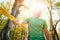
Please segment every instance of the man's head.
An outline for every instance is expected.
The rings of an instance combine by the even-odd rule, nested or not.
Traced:
[[[35,18],[39,18],[41,15],[42,11],[39,9],[37,9],[33,11],[33,15]]]
[[[42,10],[40,4],[33,4],[30,9],[32,11],[33,15],[33,17],[38,18],[41,16]]]

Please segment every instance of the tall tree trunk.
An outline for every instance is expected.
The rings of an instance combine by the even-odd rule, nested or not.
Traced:
[[[51,11],[53,6],[52,7],[52,3],[51,0],[50,1],[50,7],[51,9],[49,10],[50,14],[50,27],[53,29],[50,31],[53,31],[53,36],[52,34],[53,40],[56,40],[56,38],[57,36],[57,40],[60,40],[59,39],[59,38],[56,30],[53,24],[52,16],[52,12]]]
[[[12,29],[13,23],[9,20],[8,20],[5,27],[2,29],[1,34],[0,40],[9,40],[9,37],[8,34],[9,36],[8,32],[9,34],[11,27]],[[19,11],[18,10],[21,5],[22,4],[17,4],[21,2],[18,2],[21,0],[15,0],[14,4],[11,11],[11,15],[15,17],[16,18],[19,13]]]

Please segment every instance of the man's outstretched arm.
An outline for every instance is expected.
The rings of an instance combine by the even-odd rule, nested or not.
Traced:
[[[17,25],[24,30],[27,31],[27,28],[22,25],[27,24],[27,22],[20,23],[16,20],[12,21],[13,23],[13,24]]]

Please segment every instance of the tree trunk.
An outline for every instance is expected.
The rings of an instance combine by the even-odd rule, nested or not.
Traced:
[[[13,27],[13,23],[9,20],[8,20],[5,27],[3,28],[0,35],[1,35],[0,40],[9,40],[9,35],[8,37],[9,34],[7,33],[9,33],[11,28]],[[11,11],[11,15],[15,17],[16,18],[19,13],[18,8],[19,10],[20,4],[17,3],[20,1],[15,0],[14,4]]]
[[[51,31],[53,31],[53,35],[52,36],[53,40],[56,40],[57,37],[57,40],[59,40],[59,38],[56,30],[53,24],[52,16],[52,12],[51,12],[53,5],[52,7],[52,2],[50,0],[50,6],[51,10],[49,10],[50,14],[50,27],[52,28]]]

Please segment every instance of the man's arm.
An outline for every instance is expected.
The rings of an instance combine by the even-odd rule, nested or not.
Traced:
[[[21,28],[26,31],[27,31],[27,28],[22,25],[24,25],[28,23],[24,21],[21,25],[17,20],[15,20],[11,22],[14,22],[12,23],[21,27],[19,28]]]
[[[17,25],[21,23],[18,22],[18,20],[14,20],[13,22],[12,20],[13,24]],[[22,24],[23,25],[28,24],[28,22],[27,21],[23,21]]]
[[[47,40],[52,40],[51,36],[48,30],[46,29],[48,28],[43,28],[43,33],[44,33]]]
[[[24,25],[29,23],[27,21],[23,21],[22,24]]]

